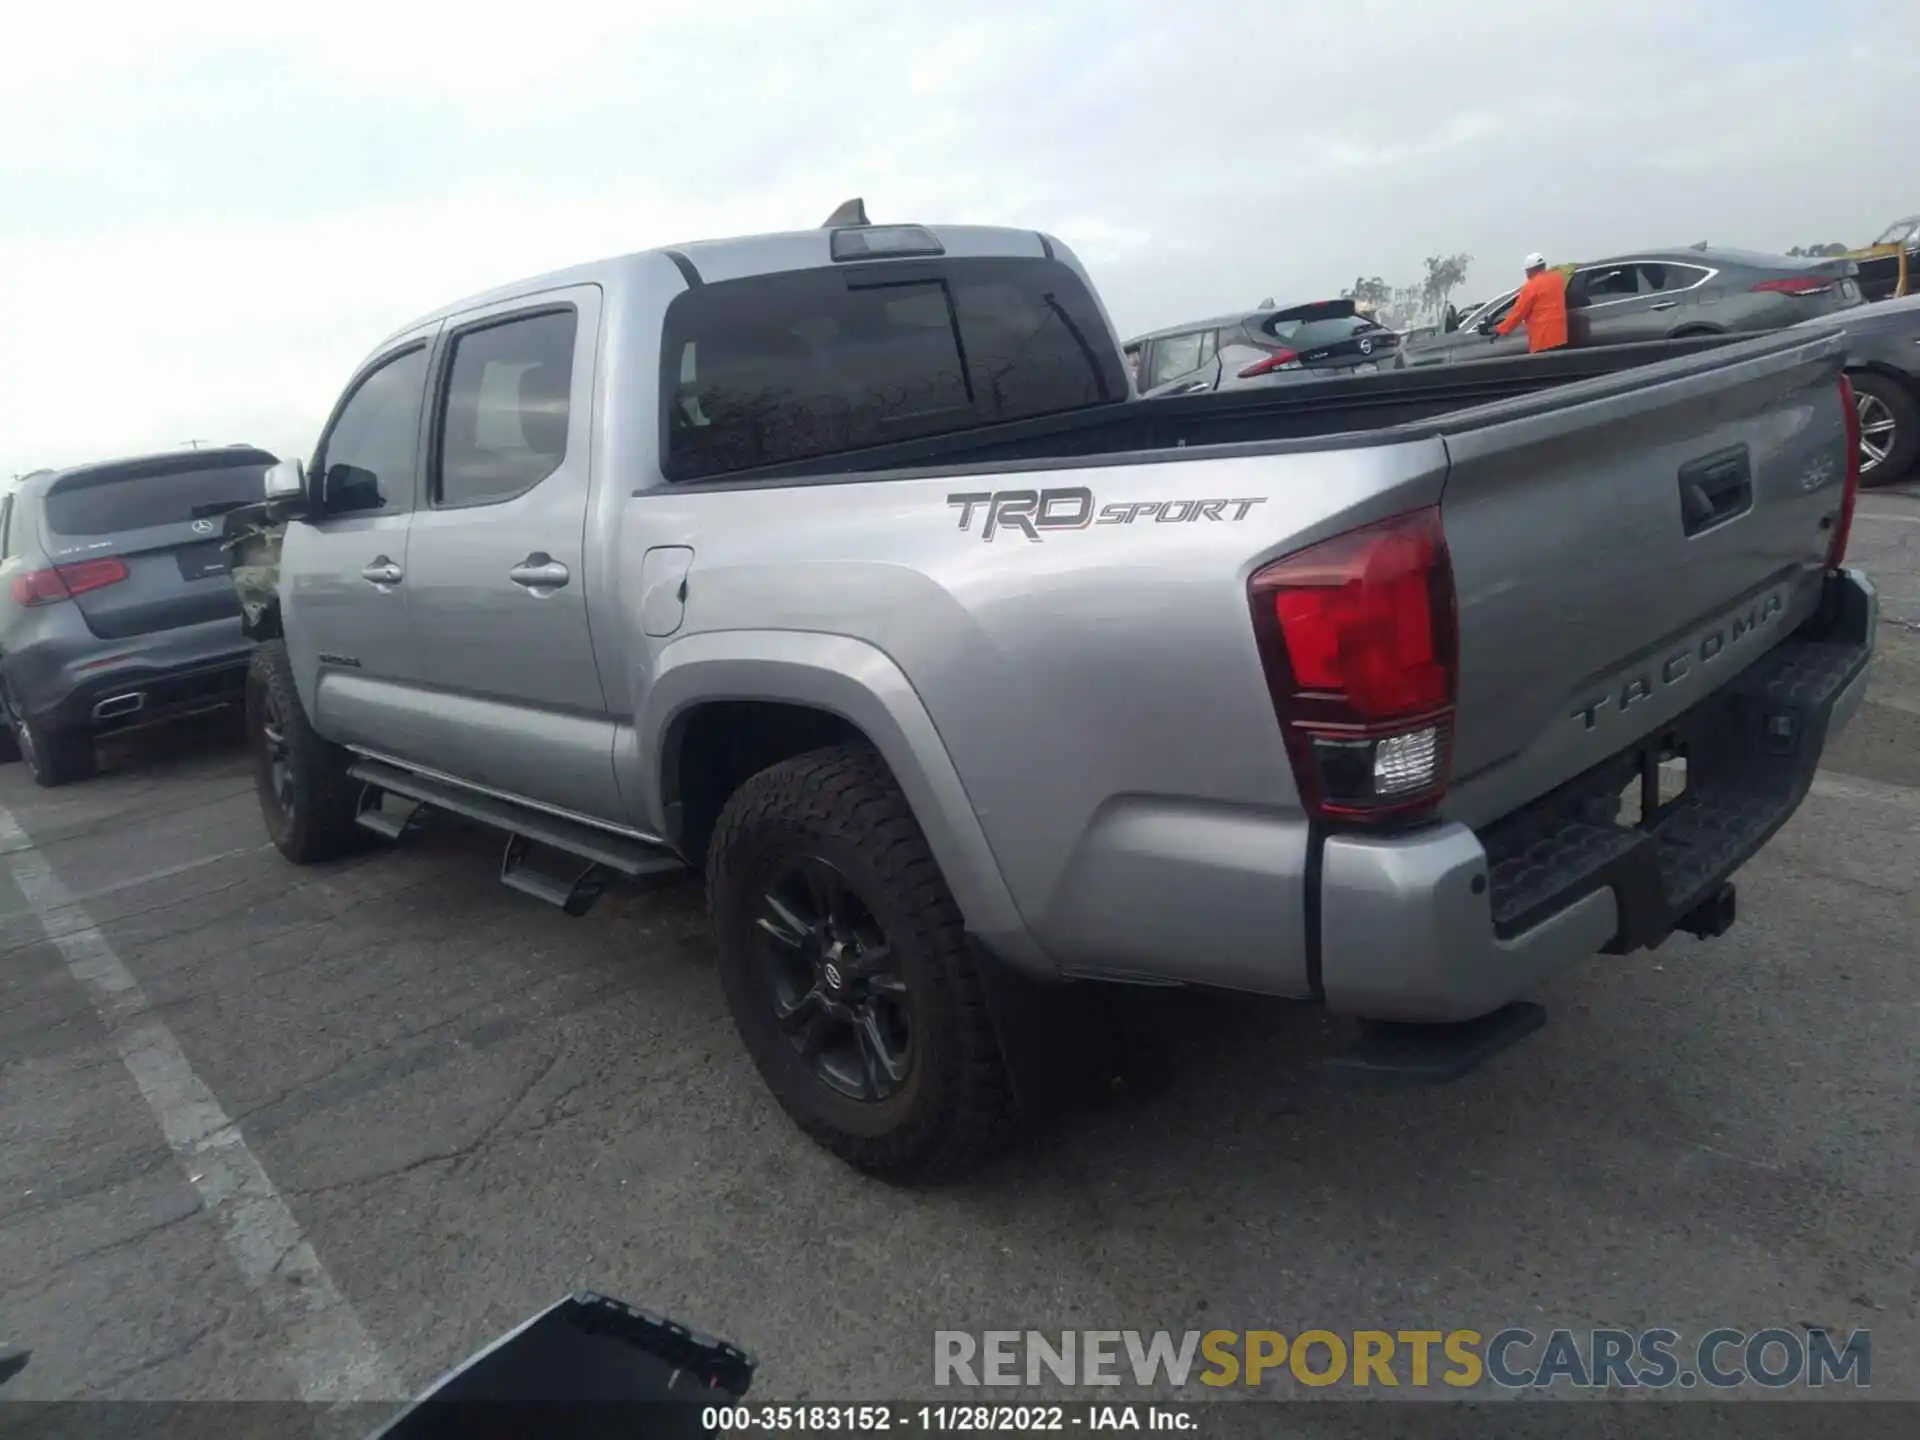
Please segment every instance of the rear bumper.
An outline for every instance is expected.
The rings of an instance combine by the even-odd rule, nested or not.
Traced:
[[[26,717],[48,728],[110,733],[187,714],[240,697],[254,645],[242,633],[238,617],[129,639],[103,640],[93,636],[44,638],[5,657],[5,676],[9,693]]]
[[[1807,793],[1827,739],[1850,720],[1864,697],[1877,617],[1876,591],[1858,570],[1831,575],[1820,616],[1650,741],[1669,742],[1688,753],[1686,794],[1639,826],[1614,824],[1620,794],[1639,771],[1646,741],[1479,833],[1454,822],[1404,837],[1333,836],[1324,843],[1321,888],[1322,990],[1330,1008],[1382,1020],[1457,1021],[1489,1013],[1529,991],[1549,975],[1597,952],[1624,953],[1662,943],[1688,913],[1710,899],[1792,814]]]

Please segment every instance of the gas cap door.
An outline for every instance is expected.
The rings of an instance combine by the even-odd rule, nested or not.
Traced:
[[[675,546],[650,548],[643,556],[641,579],[641,615],[645,636],[657,638],[671,636],[679,629],[684,619],[688,574],[695,553],[692,548]]]

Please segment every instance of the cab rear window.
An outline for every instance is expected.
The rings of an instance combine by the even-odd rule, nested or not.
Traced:
[[[213,518],[262,497],[264,472],[273,459],[259,452],[249,452],[249,458],[226,463],[160,461],[84,472],[59,483],[44,499],[43,514],[47,530],[64,537],[95,537]]]
[[[667,312],[663,345],[664,471],[671,480],[701,479],[1118,401],[1128,394],[1122,359],[1097,305],[1072,269],[1050,260],[984,259],[866,264],[756,277],[701,286],[676,298]]]

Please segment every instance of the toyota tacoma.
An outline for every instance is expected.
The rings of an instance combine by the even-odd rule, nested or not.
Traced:
[[[1646,365],[1631,350],[1149,400],[1134,395],[1111,321],[1070,248],[1032,230],[869,224],[857,205],[818,230],[656,249],[521,282],[442,308],[379,344],[343,391],[311,457],[270,471],[263,503],[227,521],[254,655],[248,717],[266,828],[289,860],[314,863],[443,810],[500,831],[504,881],[576,915],[618,878],[688,868],[704,874],[724,995],[761,1076],[800,1127],[854,1165],[889,1176],[961,1171],[1001,1141],[1021,1106],[1004,995],[1071,982],[1189,984],[1311,1000],[1362,1021],[1356,1067],[1446,1076],[1530,1026],[1528,993],[1575,962],[1723,931],[1736,917],[1730,877],[1795,810],[1829,738],[1860,703],[1875,630],[1874,589],[1844,562],[1858,469],[1842,335],[1786,332]]]

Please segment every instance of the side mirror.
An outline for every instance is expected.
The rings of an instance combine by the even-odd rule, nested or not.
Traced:
[[[1463,317],[1454,305],[1448,304],[1445,310],[1442,325],[1442,333],[1455,333],[1459,328]]]
[[[269,504],[305,498],[306,492],[306,480],[303,463],[296,458],[279,461],[266,470],[264,478],[264,498]]]

